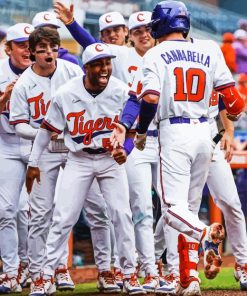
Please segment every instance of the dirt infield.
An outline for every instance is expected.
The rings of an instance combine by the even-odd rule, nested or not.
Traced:
[[[247,295],[247,291],[243,291],[229,290],[214,290],[210,291],[203,291],[202,294],[204,296],[229,296],[227,295],[236,296],[245,296]]]

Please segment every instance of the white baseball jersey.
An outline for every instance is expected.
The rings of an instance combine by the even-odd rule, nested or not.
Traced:
[[[46,114],[50,104],[51,99],[54,95],[59,86],[63,85],[65,83],[70,79],[77,76],[81,76],[83,72],[79,66],[67,61],[61,59],[57,59],[57,67],[55,73],[50,77],[43,77],[35,73],[30,66],[21,76],[14,87],[11,97],[10,104],[10,124],[14,125],[20,123],[28,123],[34,128],[39,128],[40,125]]]
[[[158,114],[158,120],[179,116],[192,118],[209,117],[209,101],[213,89],[217,90],[223,87],[230,86],[235,84],[231,74],[225,63],[221,50],[216,43],[210,40],[198,40],[195,45],[194,42],[170,40],[161,43],[147,52],[144,57],[143,68],[142,67],[143,75],[142,82],[143,86],[140,98],[147,94],[154,94],[160,96]]]
[[[19,76],[12,71],[9,64],[9,58],[7,58],[0,61],[0,92],[4,92],[6,87],[6,86],[19,77]],[[10,102],[8,101],[5,108],[1,114],[0,115],[0,134],[4,134],[7,133],[11,134],[15,134],[15,130],[14,127],[9,125],[9,108]]]
[[[104,148],[108,148],[110,135],[114,127],[111,123],[118,122],[118,118],[128,97],[128,86],[123,83],[112,75],[107,86],[101,93],[94,98],[85,88],[83,82],[83,77],[78,77],[71,80],[59,89],[53,98],[48,112],[45,118],[44,123],[57,133],[64,131],[64,135],[65,145],[73,152],[79,151],[86,147],[95,149],[103,147]]]
[[[134,47],[120,46],[119,45],[107,44],[110,48],[113,55],[116,55],[116,58],[112,59],[112,75],[128,84],[129,87],[131,87],[133,82],[134,77],[137,70],[142,64],[142,59],[144,58],[140,56],[136,51]]]

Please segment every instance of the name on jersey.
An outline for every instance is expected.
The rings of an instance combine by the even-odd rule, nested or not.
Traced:
[[[176,49],[178,50],[171,50],[168,52],[162,53],[161,56],[164,61],[168,64],[178,61],[194,62],[197,63],[201,64],[207,67],[211,66],[210,65],[210,56],[198,52],[186,50],[180,50]]]
[[[95,120],[89,120],[85,121],[85,117],[84,117],[86,110],[83,110],[79,112],[73,112],[69,113],[66,117],[67,121],[72,123],[72,130],[70,127],[70,134],[72,138],[72,140],[76,142],[77,143],[83,143],[84,145],[88,145],[92,142],[92,138],[104,133],[110,133],[108,132],[114,129],[114,127],[113,122],[117,123],[118,121],[118,116],[117,114],[114,118],[108,117],[99,118]],[[77,135],[83,135],[81,136],[77,137],[79,136]],[[102,130],[107,130],[105,131]]]

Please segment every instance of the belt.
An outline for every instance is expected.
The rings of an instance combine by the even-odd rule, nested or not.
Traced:
[[[193,119],[189,118],[181,117],[171,117],[170,119],[169,117],[170,124],[181,124],[183,123],[190,124],[192,120],[193,123]],[[200,121],[198,122],[202,123],[207,121],[207,118],[205,117],[201,117],[197,119]]]
[[[106,153],[107,151],[106,149],[102,148],[93,149],[91,148],[84,148],[81,150],[90,154],[99,154]]]
[[[147,132],[147,136],[154,137],[158,137],[158,130],[148,130]]]

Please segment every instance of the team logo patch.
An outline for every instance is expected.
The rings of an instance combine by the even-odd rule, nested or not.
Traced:
[[[95,45],[95,49],[97,52],[101,52],[105,50],[103,49],[101,44],[97,44]]]
[[[32,31],[30,27],[28,26],[27,25],[24,29],[24,33],[28,35],[30,35]]]
[[[138,15],[137,13],[137,19],[140,23],[141,22],[145,20],[144,15],[143,13],[139,13]]]
[[[112,22],[112,18],[111,15],[106,15],[105,18],[105,22],[107,23],[111,23]]]

